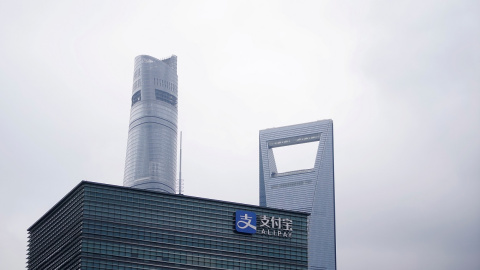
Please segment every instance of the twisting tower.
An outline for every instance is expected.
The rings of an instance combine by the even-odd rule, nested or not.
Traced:
[[[124,178],[124,186],[172,193],[176,193],[176,180],[177,141],[178,95],[177,58],[174,54],[169,58],[160,60],[146,55],[140,55],[135,58],[135,62],[130,120],[128,138]]]

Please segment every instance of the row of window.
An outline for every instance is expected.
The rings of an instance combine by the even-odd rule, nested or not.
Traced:
[[[168,103],[175,107],[177,107],[177,102],[178,104],[177,97],[167,92],[157,89],[155,89],[155,94],[156,100],[160,100]],[[137,90],[132,96],[132,102],[131,106],[132,106],[138,102],[141,101],[141,90]]]
[[[234,237],[239,238],[242,237],[234,233],[233,223],[231,228],[202,227],[201,225],[178,223],[180,222],[164,222],[160,221],[154,222],[144,222],[141,218],[137,218],[131,217],[119,219],[114,217],[110,215],[97,215],[99,216],[89,215],[92,213],[85,213],[85,218],[90,219],[92,218],[100,220],[106,220],[114,222],[140,225],[148,227],[154,227],[161,228],[167,230],[177,230],[192,231],[198,233],[207,234],[211,237],[219,236],[226,237]],[[269,242],[273,245],[286,245],[303,247],[306,243],[306,240],[302,241],[297,241],[291,240],[294,238],[287,238],[263,235],[258,234],[251,236],[254,241],[260,241]],[[138,236],[143,238],[145,236]]]
[[[229,256],[226,254],[213,254],[193,252],[185,250],[175,250],[163,248],[153,249],[133,249],[127,252],[114,249],[113,243],[99,247],[89,240],[86,240],[82,249],[83,254],[92,256],[99,255],[103,255],[107,258],[114,259],[120,259],[124,260],[124,258],[139,259],[146,263],[165,262],[171,262],[189,265],[196,265],[224,269],[232,269],[237,266],[240,269],[297,269],[302,265],[306,266],[307,261],[306,258],[302,261],[279,260],[274,258],[267,259],[258,257],[254,259],[239,254],[239,257]]]
[[[101,230],[105,232],[97,232],[105,235],[109,235],[113,233],[123,233],[134,234],[137,239],[147,239],[152,238],[154,242],[159,238],[169,239],[173,240],[177,239],[184,240],[185,237],[201,244],[208,243],[212,244],[224,245],[221,243],[228,243],[241,241],[245,241],[251,246],[256,245],[263,248],[264,244],[269,244],[273,250],[279,249],[280,250],[293,250],[286,253],[289,254],[301,254],[306,246],[306,242],[301,244],[297,244],[287,241],[281,241],[286,239],[281,238],[278,242],[276,237],[263,235],[258,237],[250,236],[246,236],[242,234],[234,233],[233,227],[226,233],[217,233],[213,231],[209,231],[189,230],[184,227],[172,226],[165,226],[151,227],[141,226],[138,224],[131,224],[112,222],[101,220],[94,220],[86,219],[84,223],[84,229]]]
[[[244,254],[260,255],[279,258],[300,260],[307,257],[306,246],[278,245],[274,243],[269,244],[269,248],[264,248],[268,241],[262,243],[253,241],[249,238],[239,239],[230,238],[223,236],[218,236],[194,234],[184,232],[161,230],[154,232],[145,231],[145,229],[138,231],[132,228],[132,226],[125,226],[130,228],[116,228],[108,226],[95,226],[95,229],[91,228],[92,226],[85,224],[84,232],[103,236],[115,237],[145,242],[152,242],[150,244],[164,244],[215,250],[233,252]],[[238,245],[239,242],[244,245]],[[120,227],[123,225],[117,224]]]
[[[41,237],[45,235],[45,231],[50,231],[53,226],[57,226],[57,224],[65,224],[66,221],[69,221],[76,216],[74,209],[79,209],[80,204],[83,197],[83,192],[78,191],[70,195],[70,198],[57,206],[53,209],[49,211],[49,215],[46,214],[29,229],[29,234],[32,239],[31,243],[37,240]]]
[[[178,89],[177,85],[171,82],[164,80],[156,78],[154,78],[154,85],[159,86],[161,86],[169,90],[176,92],[178,91]]]
[[[168,253],[175,254],[179,252],[186,252],[192,250],[195,254],[195,248],[191,250],[191,246],[176,246],[171,244],[157,243],[156,247],[152,247],[133,245],[126,245],[126,247],[119,247],[117,242],[114,244],[106,242],[102,245],[97,243],[95,246],[90,246],[90,248],[103,249],[108,249],[110,253],[119,256],[132,256],[129,254],[141,254],[140,258],[147,258],[144,256],[153,257],[161,256],[158,253]],[[238,249],[226,250],[218,250],[210,249],[206,247],[202,247],[201,250],[203,253],[216,254],[223,256],[246,257],[266,260],[264,259],[296,263],[307,260],[307,255],[301,256],[296,256],[285,254],[273,256],[271,252],[261,251],[254,254],[242,252]],[[81,248],[83,251],[94,252],[85,246]]]
[[[171,263],[169,263],[170,267],[168,265],[164,264],[160,266],[149,264],[144,264],[132,262],[109,260],[104,260],[97,258],[85,258],[82,262],[81,270],[198,270],[205,270],[205,263],[199,260],[197,265],[193,265],[193,260],[191,265],[181,264],[180,259],[173,259]],[[214,267],[209,265],[209,269],[216,270],[305,270],[308,266],[291,266],[277,265],[269,268],[266,266],[258,266],[261,268],[241,268],[240,266],[230,265],[226,263],[222,263]]]
[[[233,228],[233,217],[225,220],[225,216],[217,216],[213,215],[209,216],[195,216],[187,212],[182,214],[178,211],[170,212],[167,210],[159,211],[155,214],[142,213],[141,209],[131,208],[124,206],[117,206],[120,208],[125,208],[121,210],[115,210],[110,206],[91,206],[85,205],[85,217],[99,217],[113,219],[119,222],[126,222],[131,221],[157,227],[161,226],[164,227],[183,228],[186,230],[192,230],[230,234]],[[282,242],[286,241],[294,243],[305,243],[307,238],[306,232],[301,232],[298,228],[294,226],[293,238],[283,239],[271,238]],[[259,236],[263,238],[267,236]]]
[[[133,89],[135,89],[141,86],[142,86],[142,80],[140,79],[138,80],[136,80],[133,85]]]
[[[82,209],[81,202],[79,198],[80,194],[78,192],[71,201],[69,200],[50,215],[42,218],[41,222],[38,227],[36,227],[30,231],[29,239],[29,260],[33,261],[42,259],[40,258],[47,256],[45,253],[54,252],[58,246],[62,246],[72,238],[75,234],[81,230],[81,219]]]
[[[177,125],[178,111],[174,108],[176,107],[167,106],[163,106],[162,102],[156,102],[151,104],[150,108],[151,110],[152,111],[148,112],[139,107],[132,107],[131,112],[131,118],[129,119],[138,119],[142,117],[155,115],[155,116],[160,117],[166,120],[171,122],[175,126]]]
[[[177,85],[175,85],[175,84],[162,79],[154,78],[154,85],[156,86],[160,86],[171,91],[176,92],[178,91]],[[139,73],[135,72],[134,77],[133,89],[135,89],[142,86],[143,84],[141,79],[135,80],[135,78],[139,76]]]
[[[29,248],[27,261],[29,268],[36,269],[53,269],[59,267],[71,258],[80,252],[80,241],[82,204],[83,190],[77,190],[66,196],[68,197],[59,203],[36,223],[29,229]],[[63,250],[63,253],[58,253],[58,250]]]
[[[159,206],[153,208],[142,207],[137,204],[113,204],[106,201],[99,201],[97,202],[87,201],[84,206],[84,210],[90,210],[123,215],[133,215],[137,217],[158,220],[189,223],[192,224],[204,224],[215,227],[215,223],[224,227],[227,221],[233,221],[233,211],[222,213],[218,211],[208,211],[202,212],[185,209],[174,208],[167,205]]]
[[[227,233],[231,232],[233,226],[234,218],[233,214],[235,210],[231,209],[228,211],[222,211],[206,208],[200,208],[203,212],[186,209],[193,206],[181,205],[175,205],[171,203],[151,204],[127,203],[110,199],[95,198],[95,202],[87,197],[84,206],[85,214],[98,217],[113,218],[121,222],[139,222],[151,226],[168,226],[198,230],[203,230]],[[293,237],[289,239],[289,242],[296,243],[305,243],[307,238],[307,232],[305,219],[301,221],[293,217]]]
[[[175,107],[177,107],[177,97],[167,92],[157,89],[155,89],[155,95],[157,100],[160,100],[168,103]]]
[[[141,207],[137,204],[111,204],[112,200],[108,201],[100,201],[98,202],[86,201],[84,208],[87,214],[102,216],[102,212],[105,217],[129,220],[135,220],[164,225],[184,226],[199,229],[205,228],[213,229],[217,228],[222,229],[226,232],[230,230],[233,225],[234,217],[233,215],[234,211],[219,213],[219,211],[214,211],[196,212],[191,210],[174,208],[167,205],[149,208]],[[306,224],[294,220],[291,225],[294,232],[294,240],[305,240],[307,237]]]
[[[78,239],[74,241],[71,240],[59,246],[55,247],[45,246],[40,248],[39,250],[42,251],[41,256],[38,256],[34,259],[28,257],[28,269],[58,269],[65,266],[67,262],[80,255],[81,249],[81,241]],[[61,252],[57,251],[61,250]]]
[[[53,238],[39,244],[35,246],[30,246],[30,250],[28,256],[28,264],[34,265],[42,262],[49,257],[52,261],[52,254],[58,255],[57,250],[65,250],[61,255],[68,253],[66,251],[79,245],[81,237],[81,225],[80,223],[74,228],[68,228],[68,230],[64,232],[59,232],[59,234]]]
[[[208,213],[232,213],[242,207],[247,210],[256,212],[256,209],[246,208],[243,206],[233,206],[220,202],[201,200],[190,198],[182,198],[182,196],[178,196],[166,194],[146,193],[140,194],[134,191],[130,191],[124,190],[118,191],[102,189],[89,189],[87,186],[85,194],[87,200],[90,199],[97,201],[104,199],[108,201],[125,205],[125,203],[133,203],[145,209],[153,209],[156,211],[159,209],[165,209],[166,206],[176,210],[179,209],[185,209],[193,212]],[[289,213],[289,218],[291,219],[300,226],[305,223],[305,216],[299,214]],[[271,209],[269,209],[267,215],[281,216],[285,213]]]
[[[130,124],[129,131],[129,135],[128,142],[137,144],[141,143],[159,147],[162,144],[166,144],[163,146],[171,145],[173,149],[177,149],[173,146],[176,146],[177,132],[176,117],[163,113],[159,115],[154,116],[150,115],[145,115],[145,112],[141,112],[131,118],[131,119],[135,119]],[[150,141],[146,140],[145,133],[153,132],[157,135],[154,139]],[[161,139],[166,138],[163,140]]]
[[[178,198],[154,198],[148,197],[138,198],[130,196],[126,194],[120,195],[119,196],[100,193],[87,193],[85,200],[87,201],[91,201],[92,204],[100,202],[106,203],[110,202],[113,204],[123,205],[129,208],[133,207],[142,209],[142,211],[154,210],[149,213],[158,213],[158,210],[170,209],[174,211],[183,210],[187,210],[191,213],[197,212],[203,214],[230,214],[242,207],[240,206],[234,207],[230,206],[210,204],[196,201],[183,201]],[[305,218],[300,218],[289,214],[289,218],[300,225],[305,224]],[[266,215],[283,216],[286,214],[270,211]],[[254,210],[248,210],[250,211],[259,212]],[[115,206],[111,205],[109,206],[113,207]]]

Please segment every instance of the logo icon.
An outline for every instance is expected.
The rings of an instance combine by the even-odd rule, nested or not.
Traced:
[[[237,232],[252,234],[256,234],[256,225],[257,221],[256,218],[256,214],[253,212],[238,210],[237,209],[236,214],[235,227]]]

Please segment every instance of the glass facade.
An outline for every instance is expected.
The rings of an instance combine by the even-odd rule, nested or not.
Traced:
[[[263,206],[312,213],[309,217],[308,256],[309,260],[308,265],[308,270],[336,270],[335,207],[334,186],[333,127],[332,120],[324,120],[314,122],[263,130],[260,131],[259,140],[260,162],[260,179],[259,183],[260,195],[260,205]],[[319,141],[314,167],[310,169],[279,173],[276,166],[273,148],[312,142]]]
[[[28,269],[240,269],[244,270],[265,269],[307,269],[307,213],[296,212],[213,200],[173,194],[94,183],[83,181],[29,229],[29,241]],[[253,212],[257,215],[256,227],[258,232],[251,234],[241,233],[236,231],[236,214],[239,210]],[[279,221],[287,221],[288,227],[283,227]]]
[[[145,55],[135,57],[135,62],[132,95],[132,101],[125,166],[124,181],[124,186],[160,191],[171,193],[176,193],[177,127],[178,110],[177,106],[178,94],[177,60],[176,56],[161,60]]]

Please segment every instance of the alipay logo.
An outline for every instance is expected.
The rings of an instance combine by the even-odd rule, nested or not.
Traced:
[[[256,225],[257,221],[256,218],[256,214],[253,212],[243,211],[241,210],[237,210],[236,213],[235,227],[237,232],[252,234],[256,234]]]

